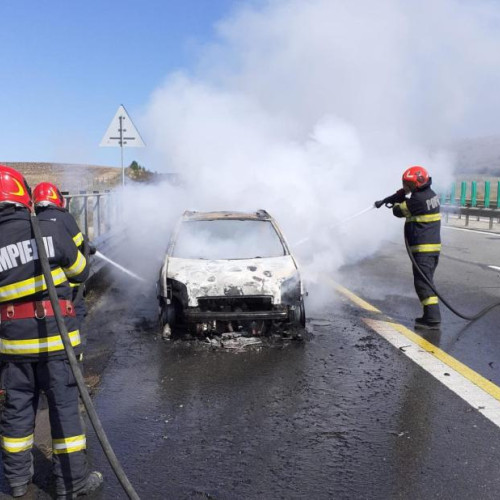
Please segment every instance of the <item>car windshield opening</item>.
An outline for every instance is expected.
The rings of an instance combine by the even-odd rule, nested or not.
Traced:
[[[194,259],[223,260],[278,257],[286,254],[285,249],[276,230],[270,221],[225,219],[227,220],[206,220],[184,221],[180,227],[173,250],[172,256],[181,258]]]

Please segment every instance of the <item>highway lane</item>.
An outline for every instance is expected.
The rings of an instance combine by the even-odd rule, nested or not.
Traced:
[[[100,336],[114,337],[116,344],[95,404],[126,471],[142,498],[174,499],[203,498],[229,499],[432,498],[497,498],[500,484],[496,465],[500,459],[500,433],[498,427],[406,356],[405,346],[398,350],[366,324],[365,318],[381,318],[340,297],[329,287],[332,300],[308,320],[313,337],[303,344],[292,343],[239,352],[215,351],[195,342],[163,342],[154,320],[156,312],[153,289],[133,287],[117,275],[115,285],[94,310],[88,327],[100,329]],[[419,312],[410,277],[410,267],[401,242],[391,242],[375,257],[342,270],[338,279],[404,325],[411,326],[413,317]],[[489,260],[476,247],[486,248],[487,235],[477,243],[470,234],[445,233],[445,247],[452,249],[440,265],[438,283],[458,305],[472,310],[495,298],[498,274],[477,264],[463,263],[465,250],[472,252],[471,261]],[[430,340],[497,382],[498,339],[494,334],[498,311],[465,329],[466,323],[444,312],[444,331]],[[93,435],[89,433],[90,455],[94,465],[106,472],[105,498],[123,498]],[[107,324],[99,320],[106,314]]]
[[[375,499],[468,498],[497,499],[500,486],[497,464],[500,460],[500,433],[498,427],[408,357],[407,340],[397,349],[365,322],[369,319],[379,321],[387,315],[409,327],[420,308],[413,290],[410,265],[401,241],[395,240],[386,244],[379,254],[356,265],[343,268],[336,279],[379,308],[381,313],[370,312],[337,293],[329,282],[324,285],[332,300],[309,316],[308,327],[313,336],[304,343],[279,343],[241,352],[214,350],[199,342],[164,342],[157,327],[153,271],[146,287],[112,272],[110,285],[90,312],[87,324],[89,334],[87,361],[102,355],[103,344],[110,356],[95,398],[95,406],[117,454],[141,498],[176,500],[199,498],[226,499]],[[444,230],[445,250],[436,281],[457,307],[473,310],[496,298],[499,274],[485,267],[496,254],[488,245],[490,237]],[[470,326],[443,310],[444,329],[428,339],[498,384],[498,311]],[[125,498],[100,449],[92,429],[88,433],[89,457],[93,467],[105,471],[106,483],[99,499]],[[30,490],[31,498],[47,498],[46,478],[36,477],[37,486]],[[311,298],[319,291],[311,288]]]
[[[439,290],[455,309],[466,314],[474,314],[490,304],[500,302],[500,272],[489,268],[490,264],[500,266],[500,235],[449,228],[442,228],[443,250],[435,277],[435,283]],[[413,287],[411,264],[402,239],[387,241],[375,258],[366,260],[355,266],[342,269],[337,279],[342,283],[379,308],[386,314],[412,329],[414,319],[421,315],[421,309]],[[460,319],[442,305],[442,329],[438,334],[426,334],[429,340],[488,379],[500,385],[500,306],[473,323]]]

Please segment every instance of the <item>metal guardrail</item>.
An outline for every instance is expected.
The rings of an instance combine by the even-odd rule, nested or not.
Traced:
[[[485,218],[489,219],[489,229],[492,229],[495,222],[500,223],[500,210],[491,208],[479,207],[466,207],[454,205],[441,205],[441,211],[445,217],[445,221],[448,222],[450,214],[458,215],[459,218],[465,217],[465,226],[469,226],[469,222],[471,217],[475,218],[478,222],[481,218]]]
[[[87,235],[91,240],[97,239],[111,230],[113,223],[118,219],[118,201],[116,195],[110,191],[97,191],[89,192],[82,191],[77,194],[72,194],[65,192],[61,192],[67,201],[67,208],[74,217],[83,233]]]
[[[493,229],[493,225],[500,222],[500,180],[496,181],[496,187],[494,180],[492,188],[492,181],[487,180],[485,181],[462,181],[459,183],[453,183],[448,191],[440,193],[441,210],[445,217],[445,221],[448,222],[450,214],[456,215],[460,219],[464,218],[465,222],[465,226],[469,226],[471,217],[477,221],[484,219],[488,219],[489,223],[489,229]]]

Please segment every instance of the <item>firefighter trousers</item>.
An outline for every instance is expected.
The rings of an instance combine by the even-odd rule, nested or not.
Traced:
[[[438,298],[435,293],[422,277],[416,268],[413,266],[414,286],[423,308],[423,319],[430,322],[440,322],[441,318]],[[439,261],[439,254],[430,255],[425,253],[414,253],[413,255],[420,268],[429,281],[433,284],[434,273]]]
[[[79,329],[82,347],[83,345],[84,349],[87,343],[87,338],[85,326],[84,322],[87,315],[87,310],[85,302],[86,291],[85,290],[85,283],[78,286],[72,288],[72,299],[76,314],[79,324]],[[80,300],[76,301],[80,287],[83,287],[82,293],[80,295]]]
[[[82,431],[82,427],[79,410],[78,389],[68,361],[64,359],[49,359],[32,362],[5,362],[2,375],[6,396],[4,409],[0,426],[3,464],[5,477],[11,487],[18,486],[29,482],[33,474],[33,461],[32,454],[35,420],[39,397],[39,391],[44,391],[47,397],[52,438],[52,459],[57,491],[73,491],[79,489],[85,483],[88,473],[85,436]]]

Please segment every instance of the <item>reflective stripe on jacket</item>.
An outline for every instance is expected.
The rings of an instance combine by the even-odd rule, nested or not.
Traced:
[[[84,240],[84,238],[73,215],[66,210],[52,205],[47,205],[49,206],[37,207],[36,211],[38,220],[45,221],[49,220],[53,222],[60,223],[64,226],[72,238],[76,246],[82,251],[81,246]]]
[[[431,179],[427,184],[413,192],[410,197],[400,204],[396,204],[393,208],[393,214],[397,217],[406,219],[405,226],[405,236],[407,239],[412,253],[417,253],[424,252],[428,254],[438,254],[441,249],[440,229],[441,223],[440,204],[439,199],[435,192],[431,189]]]
[[[67,209],[58,207],[53,205],[48,205],[46,206],[40,206],[36,208],[37,216],[39,220],[51,221],[62,224],[66,229],[72,238],[75,244],[83,255],[83,249],[84,237],[74,217]],[[79,283],[70,282],[70,286],[73,288],[78,287]]]
[[[0,208],[0,304],[19,303],[30,301],[48,300],[49,297],[38,254],[38,249],[32,233],[30,215],[27,209],[10,207]],[[7,320],[0,323],[0,359],[12,361],[22,361],[55,356],[66,356],[54,316],[41,319],[29,318]],[[39,220],[54,283],[59,299],[71,300],[73,295],[68,281],[79,283],[83,282],[88,278],[89,268],[86,259],[78,249],[72,237],[60,222],[49,220]],[[81,351],[77,317],[64,317],[77,356]]]

